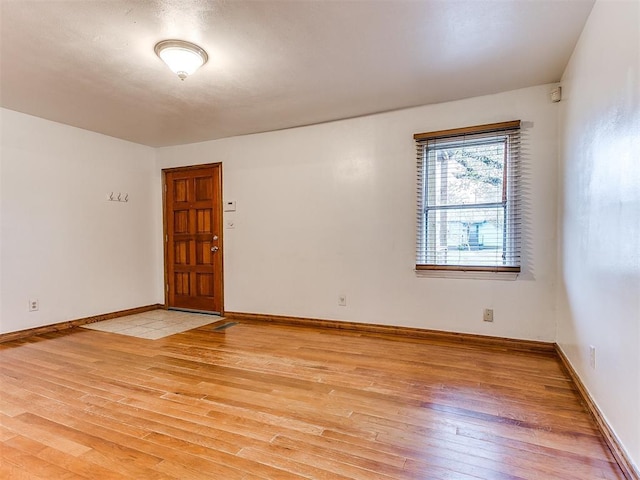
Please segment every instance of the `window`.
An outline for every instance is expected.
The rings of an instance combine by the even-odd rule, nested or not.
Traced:
[[[417,145],[417,177],[418,185],[416,270],[436,270],[519,273],[520,269],[521,230],[519,208],[520,187],[519,183],[520,121],[500,123],[413,135]]]

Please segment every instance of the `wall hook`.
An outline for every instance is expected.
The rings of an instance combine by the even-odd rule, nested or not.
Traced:
[[[113,192],[112,192],[108,195],[108,199],[109,201],[120,202],[128,202],[129,194],[127,193],[118,192],[117,195]]]

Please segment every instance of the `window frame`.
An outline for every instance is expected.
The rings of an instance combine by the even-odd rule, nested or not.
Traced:
[[[416,256],[415,269],[417,273],[429,276],[454,276],[476,274],[480,278],[486,278],[492,274],[500,276],[504,275],[514,280],[521,271],[521,261],[522,231],[520,205],[521,186],[518,181],[521,161],[519,148],[521,120],[510,121],[423,133],[414,134],[417,151],[417,197]],[[435,151],[438,140],[470,139],[490,138],[493,134],[497,137],[506,135],[505,156],[503,167],[503,185],[502,202],[489,202],[482,204],[428,205],[427,194],[429,187],[429,153]],[[503,237],[503,264],[479,265],[454,264],[434,261],[428,262],[429,249],[428,212],[440,210],[460,210],[474,207],[482,208],[504,208]]]

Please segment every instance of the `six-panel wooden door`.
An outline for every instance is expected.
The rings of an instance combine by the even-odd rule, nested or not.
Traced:
[[[165,170],[165,206],[167,298],[168,307],[221,313],[223,305],[222,260],[222,231],[221,164],[217,164],[194,168]]]

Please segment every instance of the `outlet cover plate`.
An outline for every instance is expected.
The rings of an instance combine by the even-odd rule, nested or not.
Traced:
[[[29,311],[31,312],[38,311],[39,309],[39,301],[36,299],[30,299],[29,302]]]

